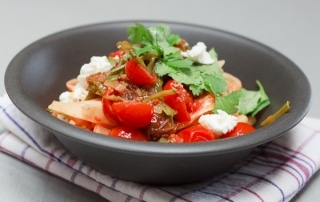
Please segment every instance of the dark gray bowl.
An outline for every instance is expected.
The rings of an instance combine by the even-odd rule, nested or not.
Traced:
[[[237,35],[216,29],[200,26],[181,23],[164,22],[171,27],[173,32],[188,40],[191,46],[199,41],[205,42],[208,47],[215,47],[220,59],[226,59],[225,70],[239,77],[247,89],[257,89],[255,80],[260,80],[271,99],[272,104],[258,115],[258,123],[277,110],[288,100],[291,102],[291,110],[270,126],[263,127],[251,134],[231,139],[220,140],[212,142],[184,144],[171,144],[149,143],[131,141],[98,135],[69,125],[51,116],[46,110],[47,106],[65,89],[65,81],[78,75],[81,65],[88,62],[90,57],[94,55],[104,55],[114,50],[116,41],[127,39],[126,28],[134,24],[133,21],[96,24],[74,28],[51,35],[35,42],[18,53],[8,66],[5,76],[5,84],[7,92],[12,101],[22,112],[45,128],[53,132],[60,141],[74,154],[98,170],[106,174],[123,179],[137,182],[153,184],[178,184],[198,181],[215,175],[220,172],[225,171],[245,157],[251,150],[257,146],[277,138],[300,122],[307,113],[310,106],[311,90],[309,82],[303,72],[292,62],[284,56],[274,50],[259,43]],[[149,21],[135,21],[143,23],[147,26],[160,23]]]

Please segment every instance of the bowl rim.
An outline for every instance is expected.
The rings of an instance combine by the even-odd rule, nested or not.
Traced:
[[[143,155],[162,156],[186,156],[209,155],[213,153],[219,154],[252,148],[277,138],[297,125],[307,114],[311,106],[311,86],[306,76],[298,66],[285,56],[272,48],[261,43],[243,36],[227,31],[211,27],[189,23],[173,21],[145,20],[122,20],[120,21],[112,21],[83,25],[59,31],[39,39],[24,48],[12,59],[7,68],[5,74],[5,87],[8,95],[16,107],[28,117],[45,128],[51,131],[57,136],[62,136],[71,140],[96,147],[105,148],[125,153],[134,153]],[[70,34],[84,30],[92,30],[106,26],[132,24],[137,22],[144,24],[157,24],[162,23],[179,26],[192,27],[209,31],[213,31],[221,34],[240,39],[271,52],[294,68],[293,74],[300,79],[300,84],[305,87],[302,98],[305,104],[295,113],[296,117],[292,117],[289,113],[284,115],[278,120],[271,125],[259,129],[259,135],[254,132],[251,134],[234,138],[217,140],[210,142],[175,144],[165,144],[154,142],[142,142],[122,139],[104,136],[75,127],[51,116],[47,111],[26,98],[28,96],[22,91],[18,76],[19,64],[26,56],[43,44],[60,36]],[[286,124],[287,127],[280,130],[278,128],[288,120],[292,122]],[[248,142],[254,142],[254,144],[248,144]]]

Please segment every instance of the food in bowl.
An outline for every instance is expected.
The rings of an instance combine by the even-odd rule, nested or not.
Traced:
[[[102,135],[70,125],[53,116],[46,110],[49,104],[61,94],[66,89],[65,82],[79,74],[79,67],[87,62],[90,57],[96,55],[104,55],[114,51],[114,43],[127,38],[126,31],[127,27],[132,25],[136,21],[117,21],[82,26],[61,31],[38,40],[28,46],[19,52],[10,63],[6,71],[5,80],[6,91],[13,102],[25,115],[47,130],[51,131],[60,142],[72,153],[88,165],[100,172],[120,179],[149,184],[166,185],[174,185],[194,182],[209,178],[229,169],[244,158],[256,147],[281,136],[299,123],[309,110],[311,102],[311,88],[307,78],[297,65],[280,53],[260,43],[238,35],[217,29],[198,25],[174,22],[165,22],[171,28],[174,33],[183,33],[184,38],[191,44],[195,44],[200,40],[205,42],[208,47],[213,47],[226,62],[223,67],[225,71],[237,76],[248,89],[256,89],[256,80],[260,80],[272,103],[256,115],[256,124],[257,130],[252,133],[234,138],[219,139],[215,141],[196,142],[181,144],[161,144],[157,142],[151,142],[135,141]],[[264,127],[258,127],[266,117],[279,109],[286,100],[290,100],[290,111],[284,114],[272,124]],[[141,21],[140,22],[149,27],[160,23],[157,21]],[[78,171],[84,172],[81,164]]]
[[[127,28],[128,40],[116,42],[117,49],[105,56],[92,56],[90,62],[83,65],[80,70],[80,74],[75,78],[69,80],[66,84],[68,91],[61,93],[58,101],[53,101],[48,107],[49,112],[54,116],[64,121],[84,129],[105,135],[135,140],[174,143],[179,143],[209,141],[238,136],[255,131],[255,115],[269,105],[270,101],[260,81],[256,81],[259,90],[248,90],[243,87],[241,81],[235,76],[223,70],[224,60],[218,60],[218,55],[213,47],[208,51],[204,42],[197,42],[193,47],[189,47],[189,43],[178,35],[171,33],[170,27],[164,24],[155,25],[148,28],[141,24],[137,23]]]

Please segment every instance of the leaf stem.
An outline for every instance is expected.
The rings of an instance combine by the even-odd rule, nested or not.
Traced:
[[[174,89],[169,89],[171,90],[164,90],[150,96],[144,99],[143,102],[148,102],[152,100],[164,97],[170,95],[176,94],[178,92]]]
[[[275,121],[281,116],[285,113],[289,111],[290,107],[290,103],[288,100],[280,109],[273,114],[267,117],[260,125],[261,126],[266,126],[274,122]]]

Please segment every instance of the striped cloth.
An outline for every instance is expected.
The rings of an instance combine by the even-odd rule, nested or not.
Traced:
[[[180,186],[163,187],[150,186],[122,180],[101,174],[78,159],[66,150],[53,135],[44,130],[21,113],[11,102],[7,95],[0,97],[0,117],[7,130],[0,135],[0,150],[5,152],[25,162],[94,192],[111,201],[133,202],[138,201],[165,201],[169,202],[204,201],[248,201],[252,202],[271,201],[288,201],[294,197],[319,168],[320,160],[319,146],[320,142],[320,119],[307,117],[292,130],[278,139],[258,147],[244,160],[231,169],[219,175],[202,182]]]

